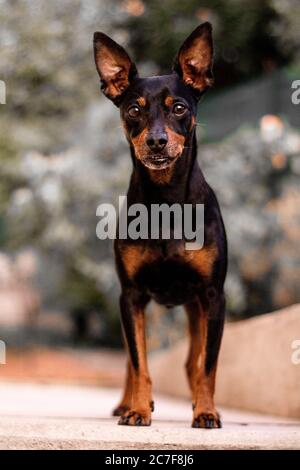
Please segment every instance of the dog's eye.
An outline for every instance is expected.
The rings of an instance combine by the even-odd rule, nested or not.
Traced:
[[[173,113],[178,116],[182,116],[186,111],[187,108],[186,107],[183,103],[176,103],[173,108]]]
[[[129,107],[127,113],[128,111],[128,115],[132,118],[137,118],[140,114],[140,110],[138,106],[134,105]]]

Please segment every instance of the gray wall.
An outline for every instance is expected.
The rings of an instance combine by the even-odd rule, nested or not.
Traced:
[[[273,73],[266,77],[251,81],[244,84],[221,93],[212,94],[212,92],[208,93],[203,99],[199,106],[198,119],[200,126],[201,132],[205,141],[212,141],[222,139],[242,125],[257,125],[260,118],[266,114],[276,114],[287,120],[293,126],[300,127],[300,105],[294,105],[291,100],[292,91],[291,86],[293,80],[299,78],[285,70],[281,70]]]

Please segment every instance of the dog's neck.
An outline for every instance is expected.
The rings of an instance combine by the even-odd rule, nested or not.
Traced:
[[[186,141],[182,155],[176,160],[172,166],[164,170],[150,170],[143,165],[135,156],[133,147],[131,147],[131,151],[133,163],[133,169],[128,194],[129,198],[135,199],[135,202],[152,203],[166,203],[170,204],[187,202],[187,197],[193,179],[193,175],[197,174],[198,185],[205,182],[204,178],[197,161],[197,143],[194,130]]]

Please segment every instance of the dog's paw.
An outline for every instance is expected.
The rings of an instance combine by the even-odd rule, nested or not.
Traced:
[[[192,427],[197,428],[212,429],[221,428],[222,426],[221,420],[219,414],[216,412],[202,412],[194,415],[194,418],[192,423]]]
[[[118,424],[120,425],[141,426],[150,426],[151,424],[151,413],[149,412],[139,412],[134,410],[130,410],[126,412],[120,417]]]
[[[121,416],[129,410],[129,406],[125,405],[121,405],[121,404],[115,408],[112,412],[112,416]]]

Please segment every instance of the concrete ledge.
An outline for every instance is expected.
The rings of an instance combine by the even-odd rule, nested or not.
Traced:
[[[300,338],[300,304],[279,311],[239,322],[226,324],[218,368],[216,397],[217,401],[221,405],[289,417],[300,418],[300,365],[292,362],[293,351],[292,346],[293,341]],[[154,355],[151,362],[151,372],[154,386],[157,391],[175,396],[186,397],[190,396],[185,375],[184,364],[188,347],[187,341],[182,341],[170,350]]]
[[[154,421],[150,428],[137,428],[118,426],[115,419],[99,419],[95,420],[39,418],[2,418],[0,426],[0,449],[37,449],[41,450],[62,449],[70,450],[79,449],[148,449],[177,450],[236,449],[300,449],[300,428],[292,425],[279,426],[264,424],[250,424],[246,426],[227,423],[222,430],[206,430],[192,429],[187,421]]]
[[[215,449],[300,449],[300,421],[242,412],[237,410],[221,409],[223,428],[216,430],[191,429],[192,412],[190,400],[180,400],[155,394],[155,410],[151,427],[139,427],[117,426],[117,418],[110,418],[111,411],[119,399],[122,390],[88,387],[57,385],[23,384],[0,382],[0,449],[33,449],[37,450],[56,449],[130,449],[194,450]]]

